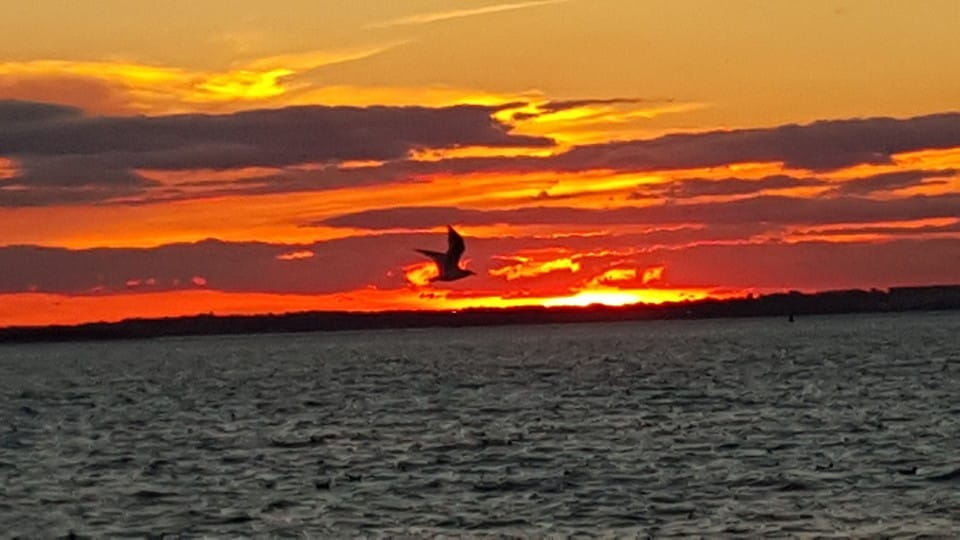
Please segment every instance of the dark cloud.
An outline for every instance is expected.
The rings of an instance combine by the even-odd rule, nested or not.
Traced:
[[[470,145],[502,146],[509,145],[551,145],[548,139],[509,134],[508,127],[490,118],[495,108],[467,105],[442,108],[408,107],[339,107],[307,106],[247,111],[224,115],[190,114],[153,117],[83,117],[65,121],[33,123],[0,132],[0,155],[25,156],[54,156],[66,154],[111,156],[126,166],[170,169],[225,168],[248,166],[275,166],[355,160],[387,160],[404,158],[411,150],[425,148],[448,148]]]
[[[824,229],[811,229],[793,234],[799,236],[818,237],[848,235],[879,235],[890,236],[928,234],[947,234],[960,233],[960,221],[945,225],[924,225],[911,227],[905,226],[873,225]]]
[[[104,248],[77,250],[31,246],[0,247],[0,289],[4,293],[30,291],[79,294],[182,290],[197,288],[194,277],[202,277],[207,288],[231,292],[259,292],[320,294],[348,290],[369,285],[403,287],[403,278],[398,274],[389,277],[388,271],[423,259],[411,248],[445,241],[440,235],[386,235],[343,239],[300,245],[283,245],[251,242],[233,243],[211,240],[187,244],[174,244],[151,248]],[[313,256],[285,260],[285,254],[310,252]],[[469,253],[475,258],[477,251],[471,242]]]
[[[104,178],[109,184],[124,180],[121,171],[141,168],[175,170],[204,168],[223,169],[257,166],[282,168],[305,163],[327,165],[308,173],[288,169],[272,177],[213,186],[209,194],[201,188],[181,192],[181,197],[204,197],[228,192],[239,195],[322,190],[352,185],[408,181],[432,175],[461,175],[479,173],[573,172],[606,169],[621,173],[722,166],[738,162],[783,162],[788,166],[822,171],[860,164],[889,163],[892,153],[960,146],[960,113],[948,113],[904,119],[880,118],[826,121],[800,125],[668,135],[659,138],[583,145],[552,156],[475,157],[419,162],[407,160],[411,150],[479,145],[494,146],[532,146],[553,144],[549,139],[512,134],[509,127],[490,116],[504,107],[460,106],[441,108],[409,107],[333,107],[311,106],[249,111],[221,115],[193,114],[152,117],[132,116],[84,117],[73,108],[21,102],[5,102],[5,116],[32,120],[0,123],[0,155],[42,167],[41,161],[68,157],[88,157],[86,179]],[[780,177],[763,178],[760,185],[734,178],[719,182],[691,178],[662,196],[681,198],[712,194],[748,194],[752,188],[771,189],[817,184],[816,179]],[[840,193],[863,194],[901,182],[891,177],[849,186]],[[559,110],[591,103],[624,103],[638,100],[616,98],[609,100],[573,100],[552,102],[545,107]],[[386,161],[382,166],[357,169],[338,169],[340,163],[357,160]]]
[[[539,109],[548,112],[559,112],[572,109],[586,107],[593,105],[611,105],[634,104],[645,104],[669,102],[673,100],[659,100],[640,98],[606,98],[604,99],[586,99],[564,100],[556,100],[547,102],[538,106]]]
[[[203,277],[208,288],[231,292],[261,292],[314,294],[331,293],[369,286],[392,288],[405,286],[401,268],[406,265],[428,261],[413,248],[446,248],[443,234],[425,232],[362,236],[295,245],[210,240],[194,243],[166,245],[152,248],[102,248],[78,250],[33,246],[0,246],[0,293],[31,291],[74,294],[164,291],[196,288],[192,277]],[[486,281],[485,269],[506,265],[498,256],[534,249],[559,249],[564,252],[598,250],[598,237],[572,237],[564,238],[507,236],[496,238],[469,238],[465,259],[481,274],[470,287],[497,286],[496,280]],[[755,225],[705,228],[682,228],[625,235],[605,236],[602,241],[604,249],[635,249],[639,246],[653,247],[703,241],[730,241],[750,237],[759,230]]]
[[[541,115],[538,113],[532,113],[519,111],[511,114],[511,119],[514,121],[524,121],[539,117]]]
[[[355,160],[404,160],[412,150],[453,148],[463,146],[540,146],[553,144],[550,139],[510,134],[509,127],[490,117],[497,108],[467,105],[438,108],[414,107],[336,107],[308,106],[248,111],[222,115],[192,114],[164,116],[83,117],[76,109],[56,105],[9,101],[0,103],[0,156],[12,157],[26,165],[26,172],[15,182],[22,188],[37,189],[53,185],[74,186],[106,186],[146,184],[133,170],[143,168],[182,170],[201,168],[223,169],[255,166],[282,167],[307,163],[334,164]],[[276,185],[251,189],[252,193],[317,189],[328,189],[360,176],[330,168],[325,171],[330,181],[312,175],[310,180],[293,171],[276,177]],[[0,204],[14,205],[29,200],[32,204],[72,202],[67,191],[55,197],[33,193],[0,196]],[[109,189],[80,192],[74,202],[89,202],[91,191],[109,197]],[[372,178],[396,178],[387,168],[379,174],[366,170]],[[243,192],[243,183],[235,185]]]
[[[0,207],[21,207],[92,203],[124,197],[134,197],[143,196],[149,188],[160,184],[128,169],[118,168],[96,156],[66,156],[41,159],[26,159],[19,163],[20,171],[17,175],[0,183]]]
[[[960,147],[960,113],[945,113],[907,119],[879,118],[821,121],[806,125],[788,125],[772,128],[732,130],[692,134],[673,134],[654,139],[597,144],[577,147],[553,159],[561,169],[584,168],[626,170],[663,170],[717,166],[740,162],[784,162],[788,167],[816,170],[829,170],[861,164],[889,163],[891,154],[926,149]]]
[[[611,267],[641,269],[665,265],[664,285],[689,286],[816,288],[904,285],[960,282],[960,238],[912,239],[884,242],[861,243],[733,241],[730,237],[749,233],[751,226],[723,231],[661,231],[643,235],[626,235],[598,238],[468,238],[467,255],[470,267],[481,272],[466,289],[514,293],[535,282],[535,290],[564,290],[590,279]],[[384,289],[405,287],[400,267],[425,260],[410,248],[442,246],[445,240],[441,234],[402,234],[347,238],[304,245],[285,245],[207,241],[150,248],[73,250],[32,246],[0,246],[0,293],[43,292],[66,294],[108,294],[205,288],[229,292],[249,292],[313,294],[333,293],[371,286]],[[517,263],[510,255],[521,253],[541,253],[544,258],[574,257],[583,266],[580,273],[558,272],[505,286],[503,279],[485,274],[488,269]],[[451,286],[452,290],[464,289],[462,283]],[[696,242],[681,242],[687,238],[699,238]],[[303,252],[315,254],[304,258]]]
[[[227,180],[198,180],[178,183],[176,188],[150,191],[148,196],[116,201],[110,204],[131,205],[144,205],[163,202],[243,195],[251,196],[284,193],[331,190],[335,189],[398,182],[419,182],[417,171],[428,165],[427,163],[405,161],[390,165],[371,167],[355,167],[343,168],[333,165],[304,170],[294,168],[284,170],[276,174],[256,175]],[[403,171],[411,172],[406,175]]]
[[[922,170],[902,171],[880,174],[853,180],[847,181],[835,188],[836,193],[856,195],[868,195],[880,192],[894,191],[900,189],[918,186],[922,184],[928,184],[927,179],[934,177],[954,176],[958,171],[951,169],[943,170]]]
[[[654,139],[617,142],[580,146],[551,157],[482,157],[458,158],[427,162],[395,161],[378,167],[346,172],[330,169],[312,176],[317,185],[342,185],[349,178],[367,183],[404,181],[432,175],[460,175],[490,172],[519,174],[544,171],[571,172],[605,169],[621,172],[638,172],[719,166],[737,162],[783,161],[787,166],[822,170],[868,163],[888,163],[891,154],[928,148],[960,147],[960,114],[949,113],[901,120],[885,118],[820,122],[804,126],[795,125],[764,129],[722,131],[698,134],[670,135]],[[673,192],[655,195],[682,198],[703,195],[739,195],[769,189],[816,186],[822,183],[818,178],[779,175],[756,180],[734,178],[718,181],[693,178],[672,188]],[[286,182],[285,190],[316,189],[307,182]],[[644,188],[633,195],[637,198],[648,198],[646,189],[660,188]],[[866,185],[885,181],[865,179]],[[851,194],[861,193],[851,186]]]
[[[450,223],[465,225],[483,225],[505,223],[516,225],[577,223],[587,225],[647,224],[656,225],[681,224],[732,224],[765,223],[785,225],[876,222],[943,217],[957,217],[960,213],[960,193],[938,196],[920,196],[891,200],[877,200],[859,197],[809,198],[774,196],[761,196],[720,203],[664,204],[641,207],[625,207],[606,209],[589,209],[566,207],[533,207],[504,210],[477,210],[452,207],[402,207],[366,211],[334,217],[314,224],[327,226],[375,229],[408,228],[428,228]]]
[[[756,179],[730,178],[720,179],[692,178],[680,179],[665,183],[643,185],[628,198],[641,200],[659,198],[683,199],[704,196],[729,196],[758,194],[763,191],[807,187],[821,187],[834,186],[830,191],[835,194],[864,196],[927,184],[930,178],[953,176],[958,172],[950,168],[942,170],[910,170],[885,173],[838,182],[814,177],[795,177],[787,175],[774,175]]]
[[[787,167],[825,171],[862,164],[889,164],[892,154],[919,150],[960,147],[960,113],[946,113],[905,119],[881,118],[823,121],[805,125],[788,125],[771,128],[745,129],[686,134],[673,134],[651,139],[621,141],[578,146],[557,155],[546,157],[472,158],[446,160],[432,164],[433,172],[453,174],[494,171],[507,172],[610,170],[620,172],[640,172],[724,166],[732,163],[755,162],[783,162]]]
[[[73,187],[95,186],[115,188],[140,188],[158,184],[128,169],[117,167],[109,161],[97,156],[67,156],[34,160],[28,159],[21,161],[22,174],[10,180],[10,183],[24,186]]]
[[[714,284],[733,288],[832,289],[947,284],[960,282],[960,238],[942,239],[910,239],[882,242],[827,242],[759,243],[728,245],[703,244],[684,249],[670,249],[648,254],[649,260],[655,260],[666,267],[665,277],[672,283],[687,284],[695,283]]]
[[[25,74],[7,73],[0,77],[0,98],[9,98],[35,102],[56,103],[76,107],[73,115],[80,116],[82,111],[92,114],[126,114],[136,110],[136,104],[130,102],[131,89],[126,87],[124,83],[119,81],[109,81],[92,76],[82,76],[65,72],[59,75],[49,73],[39,74]]]
[[[816,178],[800,178],[784,175],[774,175],[754,180],[735,178],[728,178],[715,180],[700,178],[681,179],[667,183],[645,185],[632,194],[629,198],[640,199],[659,198],[663,197],[680,199],[704,196],[725,196],[755,194],[762,191],[803,187],[818,187],[827,185],[827,181]]]
[[[312,106],[211,115],[194,114],[153,117],[104,117],[78,118],[13,127],[0,132],[0,155],[102,154],[130,167],[174,169],[267,166],[359,160],[399,160],[416,148],[446,148],[469,145],[550,145],[547,139],[509,134],[508,127],[491,118],[491,113],[501,108],[466,105],[434,109],[419,107],[328,107]],[[824,121],[801,125],[669,135],[660,138],[584,145],[551,157],[470,158],[443,160],[423,167],[424,171],[455,173],[504,171],[611,169],[621,171],[661,170],[717,166],[738,162],[781,161],[792,167],[825,170],[865,163],[887,163],[892,153],[960,146],[960,113],[946,113],[905,119],[881,118]],[[555,108],[604,100],[556,101]]]
[[[34,291],[76,294],[160,291],[196,288],[193,277],[201,277],[209,288],[231,291],[298,292],[330,292],[349,284],[351,280],[336,279],[338,275],[356,274],[358,280],[374,280],[374,273],[383,273],[383,266],[356,265],[347,272],[344,265],[352,260],[344,253],[335,256],[337,243],[328,244],[325,255],[295,260],[277,259],[285,253],[315,249],[316,246],[289,246],[260,243],[231,243],[209,240],[190,244],[174,244],[153,248],[104,248],[77,250],[31,246],[15,246],[0,248],[0,263],[6,270],[0,278],[0,292]],[[376,258],[364,252],[364,258],[376,264]]]
[[[581,99],[561,100],[555,100],[537,104],[537,108],[539,112],[534,113],[520,112],[513,114],[514,120],[526,120],[547,114],[551,114],[568,110],[599,105],[628,105],[645,104],[668,103],[674,100],[660,100],[640,98],[624,98]]]
[[[0,125],[6,128],[17,125],[38,122],[55,121],[70,118],[79,118],[82,114],[80,110],[69,106],[55,104],[13,100],[0,100]],[[0,155],[4,154],[0,150]]]
[[[144,192],[140,189],[89,187],[77,188],[50,187],[41,186],[27,189],[9,188],[0,189],[0,208],[21,208],[60,205],[99,204],[106,200],[121,197],[136,197]]]

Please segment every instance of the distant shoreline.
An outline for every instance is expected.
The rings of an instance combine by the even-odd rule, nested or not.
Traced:
[[[663,304],[636,304],[623,306],[476,308],[453,311],[395,311],[371,312],[320,311],[279,314],[244,315],[202,315],[149,319],[128,319],[117,322],[99,322],[70,325],[15,327],[0,328],[0,343],[56,342],[153,338],[171,336],[223,335],[406,328],[488,326],[641,320],[732,318],[770,316],[795,317],[820,314],[960,310],[960,284],[913,287],[892,287],[887,290],[843,290],[812,293],[789,292],[722,300],[711,299]]]

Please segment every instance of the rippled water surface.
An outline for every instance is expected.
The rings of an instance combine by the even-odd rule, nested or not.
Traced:
[[[951,535],[960,529],[960,313],[800,318],[792,324],[780,319],[662,322],[161,339],[145,341],[0,346],[0,525],[4,535],[47,538],[70,533],[95,537],[173,534],[184,536],[560,536],[577,533],[602,536],[748,535],[802,536]]]

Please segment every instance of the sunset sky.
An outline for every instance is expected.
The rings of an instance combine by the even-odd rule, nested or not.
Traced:
[[[954,0],[894,1],[403,0],[337,1],[172,0],[152,4],[125,0],[36,0],[5,5],[0,23],[0,327],[204,313],[258,313],[312,310],[459,309],[464,307],[655,302],[785,291],[960,283],[960,3]],[[432,264],[412,248],[445,250],[447,223],[466,237],[465,263],[477,276],[450,283],[426,283]]]

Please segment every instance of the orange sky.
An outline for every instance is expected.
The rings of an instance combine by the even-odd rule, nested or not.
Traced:
[[[919,8],[900,2],[711,3],[600,0],[331,2],[173,2],[155,10],[120,0],[95,0],[77,5],[41,0],[6,9],[0,49],[0,326],[75,322],[197,313],[249,313],[328,309],[457,309],[473,306],[615,304],[670,301],[759,292],[960,282],[960,73],[957,2],[932,1]],[[411,248],[443,250],[448,222],[467,237],[466,263],[478,276],[446,284],[422,281],[431,265]]]

